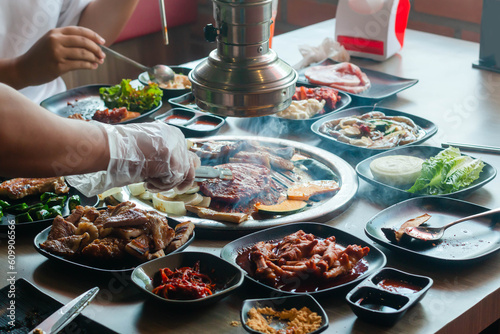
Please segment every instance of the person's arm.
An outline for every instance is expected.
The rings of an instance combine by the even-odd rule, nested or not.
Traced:
[[[53,80],[65,73],[72,70],[81,69],[96,69],[98,65],[103,63],[105,56],[99,45],[105,42],[103,38],[93,31],[84,27],[69,26],[65,27],[52,29],[43,36],[24,54],[15,58],[9,59],[0,59],[0,82],[4,83],[16,89],[20,89],[29,86],[39,85]]]
[[[80,17],[78,25],[88,28],[96,32],[106,40],[106,45],[111,45],[117,38],[129,19],[140,0],[94,0],[86,6]]]
[[[6,177],[44,177],[86,173],[107,169],[110,157],[107,137],[101,129],[93,124],[86,122],[64,118],[56,115],[35,104],[13,89],[0,83],[0,175]]]

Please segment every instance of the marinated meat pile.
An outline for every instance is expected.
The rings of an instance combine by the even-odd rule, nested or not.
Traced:
[[[328,86],[354,94],[358,94],[368,89],[371,84],[366,74],[357,66],[351,63],[344,62],[338,64],[322,66],[314,66],[307,68],[304,74],[310,83]]]
[[[295,278],[317,282],[328,281],[349,273],[361,259],[369,253],[369,248],[356,245],[350,245],[345,248],[338,246],[334,236],[324,239],[318,239],[312,234],[307,234],[300,230],[276,242],[257,242],[250,250],[248,254],[250,260],[255,266],[255,278],[265,283],[278,288]]]
[[[108,206],[107,210],[99,211],[93,207],[78,206],[66,219],[58,215],[54,220],[50,232],[46,241],[39,246],[45,250],[54,254],[68,258],[81,257],[87,259],[108,261],[122,259],[132,256],[144,261],[163,256],[178,248],[188,240],[194,229],[194,224],[187,222],[177,225],[175,230],[169,226],[167,218],[153,211],[147,211],[136,208],[134,203],[124,202],[116,206]]]
[[[17,178],[11,179],[0,184],[0,196],[7,196],[11,199],[20,199],[30,195],[40,194],[46,192],[54,192],[57,194],[69,193],[69,188],[66,184],[63,177],[55,177],[53,178]]]

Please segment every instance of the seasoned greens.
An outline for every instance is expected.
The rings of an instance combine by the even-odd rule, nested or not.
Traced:
[[[432,195],[448,194],[459,190],[466,187],[478,178],[485,164],[481,160],[472,158],[468,156],[462,156],[458,148],[450,147],[441,152],[437,155],[426,160],[422,165],[422,171],[420,177],[416,180],[414,185],[407,191],[413,193]]]
[[[157,106],[158,106],[161,100],[163,93],[156,83],[151,83],[150,85],[136,89],[131,86],[130,79],[123,79],[121,84],[110,87],[101,87],[99,90],[101,98],[105,103],[106,107],[111,108],[115,108],[126,107],[128,111],[133,111],[141,113],[148,111]]]

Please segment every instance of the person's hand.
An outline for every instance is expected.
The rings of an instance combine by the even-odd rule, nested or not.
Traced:
[[[26,81],[27,85],[39,85],[53,80],[65,73],[72,70],[81,69],[96,69],[99,65],[103,63],[105,56],[99,45],[105,43],[104,39],[96,33],[88,28],[73,26],[52,29],[43,36],[24,54],[17,59],[17,69],[18,75],[21,79]]]
[[[84,194],[88,196],[99,194],[110,188],[145,181],[147,189],[156,192],[176,188],[181,191],[191,186],[194,180],[195,168],[200,165],[200,161],[196,154],[188,150],[185,138],[180,130],[163,122],[157,122],[125,125],[109,125],[95,122],[107,135],[110,154],[110,160],[107,171],[67,177],[68,182]]]

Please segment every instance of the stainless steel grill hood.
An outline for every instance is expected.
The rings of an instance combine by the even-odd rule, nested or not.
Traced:
[[[279,58],[275,52],[269,48],[270,27],[272,16],[272,0],[213,0],[214,8],[215,27],[208,25],[205,29],[205,36],[208,41],[217,41],[217,48],[189,74],[189,78],[192,83],[192,89],[197,105],[204,110],[223,116],[252,117],[274,114],[288,107],[291,102],[291,98],[295,91],[295,86],[298,76],[295,70]]]

